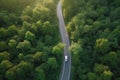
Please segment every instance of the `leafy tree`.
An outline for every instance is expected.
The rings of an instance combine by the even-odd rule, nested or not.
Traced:
[[[4,17],[7,13],[5,10],[1,10],[0,13],[0,25],[4,25],[5,24]]]
[[[15,76],[16,76],[14,72],[14,69],[11,68],[7,70],[5,76],[6,79],[11,80],[15,80]]]
[[[36,24],[32,24],[31,26],[31,30],[29,30],[35,34],[35,35],[38,34],[38,26],[37,28]]]
[[[48,35],[47,36],[46,34],[45,39],[46,44],[53,45],[55,43],[52,41],[52,37]]]
[[[76,1],[72,1],[72,0],[62,0],[62,3],[63,3],[63,13],[64,13],[64,17],[68,20],[71,18],[71,16],[74,16],[76,14],[76,12],[78,12],[79,8],[78,9],[75,9],[80,6],[84,4],[84,0],[81,0],[80,3],[78,3],[79,0]],[[70,11],[73,10],[73,11]],[[80,4],[80,5],[79,4]]]
[[[26,32],[26,30],[22,28],[19,30],[17,30],[17,33],[19,37],[19,40],[23,40]]]
[[[31,43],[29,41],[25,40],[23,42],[19,42],[17,46],[16,47],[16,48],[22,50],[20,51],[24,52],[30,49],[31,47]]]
[[[0,65],[1,70],[7,69],[11,67],[12,67],[13,64],[8,60],[3,60]]]
[[[10,54],[8,52],[4,51],[5,52],[0,52],[0,62],[3,60],[9,60],[10,58]]]
[[[24,54],[23,53],[19,53],[18,56],[19,61],[20,60],[24,60]]]
[[[15,25],[21,23],[20,18],[19,19],[18,14],[10,13],[12,14],[5,15],[4,17],[4,21],[6,24],[7,25],[13,25],[14,24]]]
[[[27,31],[25,34],[25,39],[32,42],[35,41],[35,34],[31,33],[33,32]]]
[[[94,68],[94,72],[99,74],[105,72],[103,71],[108,70],[108,66],[104,66],[103,64],[95,64]]]
[[[16,71],[15,72],[16,76],[15,77],[14,75],[15,79],[22,80],[27,79],[25,80],[32,79],[33,79],[33,74],[34,70],[33,69],[33,65],[30,63],[23,61],[22,61],[17,65],[12,68]],[[28,73],[29,73],[29,74],[28,75]]]
[[[104,64],[105,63],[111,66],[114,66],[115,68],[119,67],[117,66],[117,62],[118,56],[116,52],[111,52],[109,53],[100,59],[102,59],[101,62],[102,60]]]
[[[42,54],[41,52],[36,52],[33,56],[33,58],[39,62],[40,62],[40,59],[42,58],[40,58]]]
[[[48,73],[53,75],[46,75],[46,79],[52,78],[50,79],[54,80],[58,79],[58,75],[57,75],[59,71],[58,68],[59,66],[55,58],[48,58],[47,64],[49,64],[45,66],[49,67],[47,69],[49,70],[46,70],[50,72]],[[55,72],[57,74],[51,74]]]
[[[33,13],[34,21],[41,19],[44,20],[47,18],[49,19],[50,9],[46,7],[43,5],[40,4],[42,3],[38,3],[33,10]],[[49,17],[46,17],[47,16]]]
[[[95,73],[90,72],[87,74],[88,80],[96,80],[96,76],[97,77]]]
[[[97,39],[96,42],[95,48],[97,52],[105,53],[109,50],[109,46],[110,44],[108,40],[109,39],[102,38],[101,39]]]
[[[110,71],[104,71],[103,74],[103,80],[111,80],[113,75],[114,74]]]
[[[73,42],[70,48],[71,52],[74,54],[80,54],[78,53],[82,52],[83,49],[81,45],[79,44],[81,43],[77,44],[79,43],[75,43]]]
[[[36,48],[38,51],[42,51],[45,46],[45,44],[40,40],[38,40],[37,43]]]
[[[7,34],[7,30],[4,28],[0,28],[0,38],[6,38],[8,33]]]
[[[52,48],[52,54],[56,56],[56,60],[57,59],[59,64],[63,63],[61,61],[63,50],[65,46],[63,43],[58,43],[57,45]]]
[[[56,6],[56,0],[48,0],[50,1],[43,0],[43,3],[45,7],[52,9],[51,11],[55,11],[55,9],[54,9]]]
[[[17,30],[16,26],[12,25],[14,26],[10,26],[8,29],[8,35],[12,36],[15,35],[16,35],[17,31]]]
[[[44,62],[47,61],[48,55],[46,53],[42,52],[36,52],[33,56],[34,61],[35,65],[39,65]]]
[[[10,41],[9,39],[8,45],[13,48],[16,47],[17,43],[17,41],[13,39],[11,39]]]
[[[23,27],[25,30],[29,30],[31,26],[31,24],[25,21],[23,23]]]
[[[0,78],[3,79],[4,79],[4,75],[7,69],[8,69],[14,65],[11,63],[11,62],[7,60],[3,60],[0,64]]]
[[[57,69],[58,68],[58,64],[55,58],[48,58],[48,61],[47,62],[49,66],[49,68],[53,69]]]
[[[62,52],[63,54],[63,49],[65,45],[62,43],[57,44],[56,46],[54,46],[52,50],[53,54],[54,54],[58,57],[62,56],[61,55]]]
[[[44,71],[39,67],[38,67],[35,69],[36,73],[35,80],[46,80]]]
[[[8,49],[8,47],[5,41],[0,41],[0,51],[3,51]]]

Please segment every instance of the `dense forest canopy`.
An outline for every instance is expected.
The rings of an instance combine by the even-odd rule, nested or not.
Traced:
[[[58,27],[58,22],[56,14],[56,6],[59,0],[0,0],[0,80],[58,80],[60,73],[62,61],[62,56],[64,44],[61,43]],[[105,1],[97,0],[62,0],[63,14],[65,19],[66,27],[67,31],[68,31],[71,44],[70,49],[72,56],[72,71],[71,76],[72,80],[120,80],[120,23],[120,0],[103,0]]]
[[[0,9],[9,10],[7,11],[14,12],[19,12],[23,10],[26,6],[31,5],[36,1],[34,0],[1,0],[0,3]]]
[[[58,80],[60,72],[62,57],[63,49],[64,45],[60,42],[60,38],[58,28],[58,24],[56,14],[56,6],[58,1],[56,0],[0,0],[0,80]]]
[[[62,0],[63,8],[63,12],[68,32],[70,37],[71,45],[70,49],[72,54],[72,80],[120,80],[120,35],[120,0],[103,0],[105,1],[97,0]]]

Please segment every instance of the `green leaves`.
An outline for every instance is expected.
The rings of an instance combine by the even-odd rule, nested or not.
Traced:
[[[80,43],[78,44],[79,43],[75,43],[73,42],[70,48],[71,53],[76,54],[80,54],[83,50],[83,49]]]
[[[0,51],[8,50],[7,49],[8,47],[5,41],[0,41]]]
[[[49,67],[49,68],[53,69],[57,69],[58,68],[58,64],[55,58],[49,58],[47,62]]]
[[[97,77],[95,73],[90,72],[87,74],[88,80],[96,80]]]
[[[19,64],[13,67],[8,70],[7,70],[6,74],[6,78],[10,80],[13,80],[11,79],[16,80],[14,79],[20,80],[29,79],[33,79],[32,75],[33,77],[33,73],[34,69],[33,71],[33,65],[30,63],[23,61],[22,60]],[[29,74],[28,75],[28,73],[29,73]]]
[[[10,58],[10,54],[8,52],[4,51],[5,52],[0,52],[0,62],[3,60],[9,60]]]
[[[113,75],[114,74],[110,71],[104,71],[103,74],[103,80],[111,80]]]
[[[35,71],[36,71],[36,73],[35,80],[46,80],[44,71],[39,67],[37,67]]]
[[[28,51],[31,47],[31,43],[29,41],[25,40],[23,42],[19,42],[17,46],[15,47],[18,49],[22,50],[24,53],[27,49]]]
[[[35,34],[31,33],[33,32],[27,31],[25,34],[25,39],[32,42],[35,41]]]
[[[109,43],[108,39],[104,38],[100,38],[102,39],[97,39],[96,42],[95,46],[95,50],[100,53],[101,52],[102,53],[106,53],[109,49],[110,41]]]
[[[73,80],[77,79],[78,80],[119,80],[120,68],[119,69],[120,60],[119,56],[120,50],[119,52],[120,46],[120,26],[119,15],[120,9],[119,5],[120,1],[118,0],[105,0],[104,2],[99,0],[62,0],[62,5],[65,21],[67,28],[71,41],[71,45],[70,50],[72,54],[72,62],[74,69],[73,76]],[[78,66],[83,67],[77,74],[78,68]],[[77,41],[82,40],[79,42]],[[79,74],[80,76],[80,77],[78,76]]]
[[[14,46],[15,48],[17,44],[16,40],[13,39],[9,40],[9,41],[8,45],[13,48]]]
[[[64,52],[63,51],[65,45],[62,43],[57,44],[56,46],[54,46],[52,50],[53,54],[54,54],[58,55]]]
[[[50,1],[44,0],[10,0],[12,1],[6,0],[0,0],[0,79],[3,80],[49,80],[49,79],[53,80],[57,80],[59,76],[59,72],[60,68],[57,62],[61,62],[62,60],[63,44],[58,44],[59,40],[60,40],[59,36],[57,19],[56,12],[56,6],[57,0],[48,0]]]

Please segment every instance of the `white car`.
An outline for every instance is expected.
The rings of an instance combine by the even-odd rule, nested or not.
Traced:
[[[65,56],[65,61],[68,61],[68,56]]]

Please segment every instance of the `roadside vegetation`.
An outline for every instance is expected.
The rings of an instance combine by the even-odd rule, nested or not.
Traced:
[[[63,45],[61,42],[59,34],[57,17],[56,16],[56,6],[58,1],[56,0],[0,0],[0,80],[58,80],[60,72],[61,66],[62,57],[63,49]]]
[[[63,8],[63,12],[65,20],[67,30],[69,34],[71,43],[71,47],[70,48],[72,56],[72,80],[120,80],[120,0],[103,0],[105,1],[97,0],[62,0]]]

